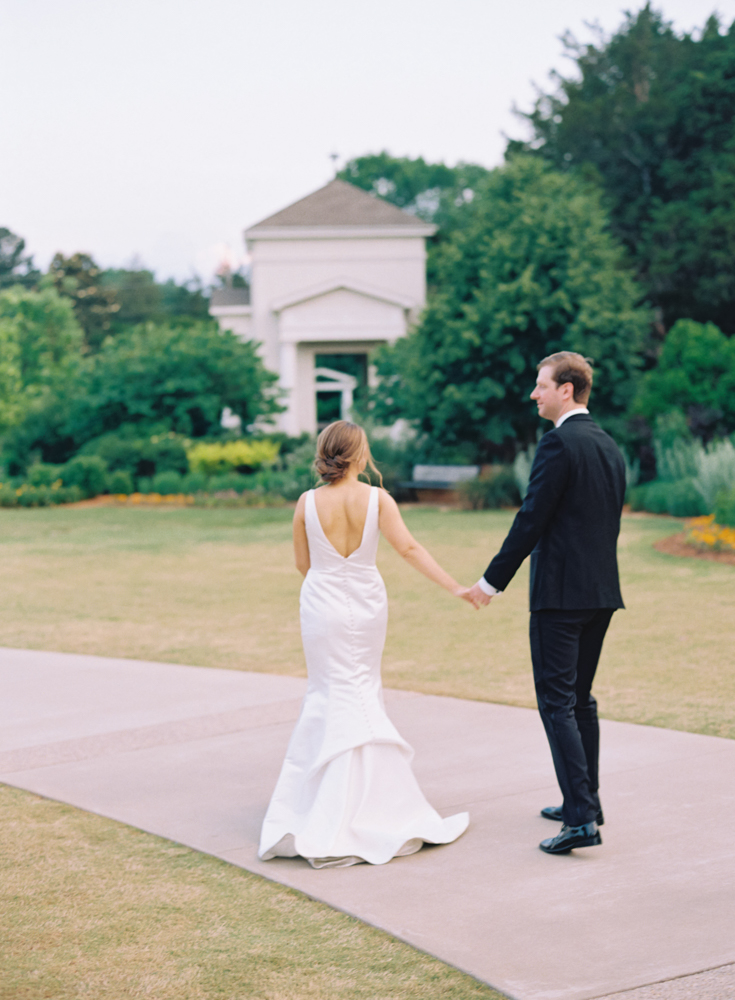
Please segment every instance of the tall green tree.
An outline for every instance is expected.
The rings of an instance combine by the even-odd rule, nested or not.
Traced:
[[[33,265],[33,256],[25,253],[25,240],[5,227],[0,227],[0,290],[14,285],[21,285],[25,287],[32,287],[37,283],[40,277],[40,273]]]
[[[86,345],[92,351],[98,350],[104,340],[112,331],[112,321],[120,309],[114,289],[104,285],[102,271],[89,254],[77,253],[67,257],[58,252],[52,260],[49,271],[49,277],[59,293],[72,301],[77,319],[84,332]]]
[[[111,328],[117,330],[130,325],[136,325],[151,321],[155,322],[163,320],[163,298],[160,285],[156,282],[154,273],[144,268],[108,269],[100,274],[100,284],[104,287],[112,290],[119,307],[111,321]]]
[[[179,284],[173,278],[163,282],[157,281],[154,272],[142,267],[132,268],[108,269],[102,273],[100,281],[102,286],[113,291],[119,308],[111,322],[111,331],[115,333],[129,326],[148,322],[163,323],[168,321],[207,320],[209,301],[200,281],[196,278]]]
[[[490,174],[487,168],[476,164],[461,163],[451,168],[442,163],[428,163],[422,158],[394,157],[385,151],[378,154],[369,154],[350,160],[336,176],[392,203],[424,220],[437,226],[437,232],[430,238],[427,266],[427,282],[430,289],[434,287],[437,277],[434,267],[434,250],[470,217],[471,212],[463,210],[472,202],[476,191]]]
[[[186,281],[179,283],[171,278],[159,285],[161,292],[164,316],[170,321],[187,319],[200,320],[207,320],[209,316],[209,298],[206,290],[197,276]],[[247,285],[243,280],[243,286]]]
[[[15,286],[0,292],[0,425],[6,429],[19,421],[35,400],[62,386],[73,376],[80,358],[83,345],[83,333],[76,320],[71,302],[50,288],[34,291]]]
[[[455,170],[442,163],[434,164],[428,163],[422,158],[393,157],[386,150],[378,154],[369,154],[350,160],[336,176],[388,201],[400,208],[411,211],[431,221],[437,209],[441,192],[454,188],[457,182]]]
[[[0,434],[17,423],[21,415],[22,409],[22,383],[20,371],[20,352],[15,331],[11,325],[0,320]]]
[[[229,331],[220,331],[216,323],[209,321],[186,327],[148,324],[123,333],[104,343],[90,370],[84,401],[76,417],[82,425],[89,424],[94,436],[124,424],[134,423],[163,425],[170,430],[195,437],[221,432],[220,417],[225,405],[242,418],[243,427],[279,411],[275,395],[276,376],[265,369],[255,344],[241,340]]]
[[[448,225],[457,226],[459,219],[453,208],[473,199],[475,187],[488,175],[488,169],[480,165],[461,162],[452,168],[442,163],[428,163],[422,158],[394,157],[384,151],[378,154],[369,154],[350,160],[336,176],[430,222],[435,222],[443,231]]]
[[[735,333],[735,105],[735,24],[724,31],[715,15],[710,17],[699,34],[677,33],[661,13],[648,2],[636,13],[627,13],[620,29],[609,38],[600,33],[593,44],[581,44],[569,33],[563,39],[567,54],[575,63],[576,73],[568,78],[555,73],[556,90],[539,96],[531,113],[522,115],[533,131],[530,142],[510,142],[509,152],[534,152],[564,171],[590,171],[602,181],[610,208],[613,230],[626,246],[652,303],[659,307],[665,329],[681,317],[714,322],[729,335]]]
[[[478,188],[472,203],[461,207],[463,222],[436,251],[435,265],[438,283],[417,329],[378,355],[377,365],[382,379],[375,402],[375,416],[383,421],[404,417],[440,446],[470,450],[478,460],[491,456],[501,447],[512,450],[515,441],[534,441],[539,423],[529,395],[535,381],[537,361],[553,351],[568,349],[593,357],[596,370],[595,413],[619,428],[635,388],[641,345],[651,316],[637,305],[641,293],[624,265],[624,252],[609,232],[598,188],[573,175],[560,173],[539,159],[519,156],[491,173]]]

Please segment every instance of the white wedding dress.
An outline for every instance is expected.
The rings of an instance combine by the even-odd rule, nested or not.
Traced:
[[[385,715],[380,669],[387,624],[387,599],[384,583],[375,564],[379,534],[379,490],[371,489],[361,545],[345,558],[328,541],[318,517],[313,489],[306,494],[305,520],[311,565],[301,588],[300,608],[302,636],[308,671],[307,691],[262,828],[259,858],[303,856],[315,868],[345,866],[365,862],[378,865],[419,850],[424,843],[443,844],[455,840],[466,830],[470,817],[464,812],[442,819],[423,796],[409,764],[414,752]]]

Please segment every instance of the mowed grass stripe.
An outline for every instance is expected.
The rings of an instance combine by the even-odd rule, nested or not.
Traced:
[[[298,593],[301,580],[292,563],[289,510],[233,510],[91,508],[0,511],[1,600],[0,645],[136,658],[303,676],[305,672],[299,634]],[[731,737],[735,736],[735,567],[662,554],[651,547],[654,541],[680,529],[681,521],[632,515],[624,518],[620,547],[621,574],[627,609],[614,617],[596,682],[596,692],[604,717]],[[523,567],[504,595],[478,613],[412,571],[386,544],[382,543],[378,562],[389,590],[390,618],[384,665],[385,685],[425,692],[534,707],[527,634],[527,566]],[[463,582],[474,583],[501,542],[512,520],[512,511],[471,512],[410,509],[404,513],[410,528],[449,571]]]

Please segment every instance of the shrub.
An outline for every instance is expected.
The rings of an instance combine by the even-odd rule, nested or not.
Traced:
[[[61,466],[42,463],[37,463],[29,467],[26,479],[29,484],[35,486],[50,486],[60,479],[61,470]]]
[[[628,501],[633,510],[682,517],[692,517],[706,514],[704,501],[692,478],[687,478],[675,482],[656,480],[652,482],[631,488],[628,492]]]
[[[186,451],[187,439],[172,432],[167,432],[143,437],[124,431],[120,433],[108,433],[86,443],[80,451],[79,455],[96,455],[103,459],[111,471],[122,470],[128,472],[135,483],[140,477],[151,477],[160,472],[173,471],[184,474],[188,471],[188,461]]]
[[[200,507],[279,507],[284,505],[285,501],[282,496],[264,493],[257,491],[245,491],[239,494],[232,490],[228,490],[217,494],[201,493],[195,498],[194,505]]]
[[[153,492],[152,485],[152,481],[151,477],[141,477],[138,482],[137,486],[137,490],[139,493],[146,494]]]
[[[312,447],[314,446],[314,438],[306,432],[304,432],[297,436],[291,436],[281,432],[269,432],[268,439],[279,445],[279,459],[302,447],[307,443],[311,443]]]
[[[191,494],[206,491],[208,483],[208,477],[202,473],[190,473],[182,478],[182,489],[183,493]]]
[[[295,501],[305,492],[313,488],[317,480],[310,463],[305,467],[294,467],[284,470],[266,470],[255,477],[255,491],[261,495],[278,495],[287,501]]]
[[[696,457],[697,474],[694,480],[696,486],[703,498],[706,506],[706,514],[713,511],[718,494],[722,491],[727,491],[735,488],[735,447],[730,440],[726,439],[721,441],[711,443],[706,449],[701,449]]]
[[[66,487],[54,486],[35,486],[25,483],[17,488],[7,484],[0,486],[0,507],[32,507],[45,506],[76,502],[84,498],[81,489],[76,486]]]
[[[264,466],[272,465],[278,457],[279,444],[266,439],[261,440],[242,440],[208,443],[204,442],[194,445],[188,452],[188,460],[191,471],[212,475],[222,474],[238,470],[242,472],[252,472]]]
[[[0,507],[11,507],[16,505],[16,491],[11,485],[5,484],[0,484]]]
[[[667,513],[673,516],[682,517],[693,517],[703,515],[707,513],[704,500],[691,478],[668,484]]]
[[[41,486],[33,487],[25,484],[16,491],[18,506],[25,507],[41,507],[49,505],[49,487]]]
[[[509,466],[496,465],[491,467],[478,478],[460,483],[458,489],[463,505],[475,510],[486,509],[497,509],[504,506],[517,505],[520,501],[520,495],[513,468]]]
[[[731,489],[722,491],[717,495],[714,512],[714,519],[717,524],[728,527],[735,527],[735,486]]]
[[[300,495],[314,486],[317,480],[316,474],[313,469],[313,463],[315,452],[315,442],[311,439],[307,438],[280,458],[277,467],[262,469],[250,480],[258,494],[279,495],[287,501],[297,500]]]
[[[389,437],[372,437],[370,441],[371,452],[374,460],[382,476],[384,488],[397,499],[410,499],[411,491],[398,486],[402,482],[411,481],[412,477],[413,465],[419,460],[416,456],[417,449],[414,441],[402,442],[395,442]],[[371,484],[376,485],[380,484],[380,479],[370,474]],[[315,450],[315,444],[311,441],[311,461],[313,461]],[[306,450],[304,457],[309,454]]]
[[[644,502],[644,509],[649,512],[659,514],[668,514],[668,500],[670,489],[669,484],[659,481],[654,481],[647,485]]]
[[[211,493],[233,490],[240,494],[250,486],[254,485],[252,477],[248,477],[234,472],[211,476],[207,485],[207,491]]]
[[[670,482],[674,482],[695,476],[697,472],[697,457],[703,451],[702,446],[698,441],[690,441],[680,438],[667,445],[657,438],[654,442],[654,448],[656,459],[656,467],[657,479]]]
[[[152,480],[152,492],[164,495],[175,494],[182,492],[182,488],[183,478],[180,473],[172,470],[167,470],[156,474]]]
[[[111,494],[123,494],[130,495],[134,490],[133,481],[129,472],[123,469],[117,469],[109,474],[108,481],[108,489]]]
[[[637,512],[645,510],[644,503],[647,484],[633,486],[627,490],[626,499],[632,511]]]
[[[64,486],[77,486],[86,497],[94,497],[104,492],[107,484],[107,465],[101,457],[92,455],[77,456],[61,467],[60,474]]]

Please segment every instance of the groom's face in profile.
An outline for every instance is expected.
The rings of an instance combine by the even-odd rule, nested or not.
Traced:
[[[573,394],[573,387],[571,383],[565,383],[558,385],[554,380],[553,375],[554,369],[550,366],[544,366],[539,370],[535,387],[530,398],[537,402],[538,415],[555,423],[564,410]]]

